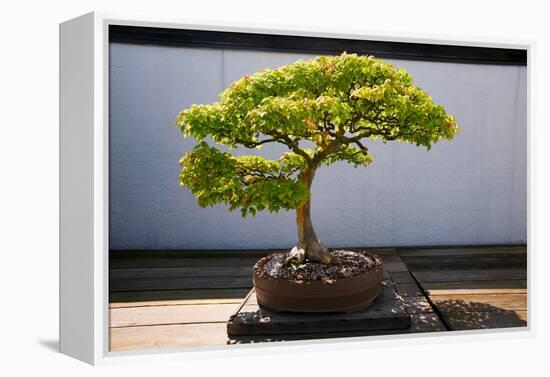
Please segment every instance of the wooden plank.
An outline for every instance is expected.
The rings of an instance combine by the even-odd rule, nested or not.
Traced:
[[[441,314],[445,322],[451,330],[463,330],[486,329],[499,328],[522,327],[527,327],[527,311],[507,311],[501,310],[499,311],[467,312],[442,312]]]
[[[391,277],[393,281],[397,284],[402,283],[415,283],[415,281],[410,272],[391,272]]]
[[[501,289],[520,290],[526,290],[527,285],[527,281],[523,279],[517,279],[511,280],[504,279],[500,280],[490,280],[480,281],[476,280],[460,281],[450,281],[438,282],[422,281],[422,288],[430,294],[442,291],[449,291],[460,290],[465,292],[469,291]],[[520,291],[518,292],[509,292],[512,293],[525,293]]]
[[[126,303],[150,301],[151,302],[159,301],[182,300],[209,299],[225,299],[229,298],[242,300],[246,295],[250,289],[248,288],[239,288],[235,289],[211,289],[177,290],[162,290],[140,291],[110,292],[110,303]]]
[[[507,310],[518,310],[523,311],[527,310],[527,294],[465,294],[463,295],[431,295],[430,299],[437,307],[441,311],[468,312],[490,311]]]
[[[245,258],[224,257],[216,258],[197,258],[169,257],[165,258],[155,257],[146,257],[124,258],[114,257],[110,259],[109,265],[110,269],[129,268],[154,268],[187,267],[218,267],[241,266],[246,266],[251,267],[257,262],[259,258]]]
[[[413,333],[434,332],[447,331],[445,326],[437,314],[433,313],[424,313],[420,314],[411,314],[411,326],[405,333]]]
[[[437,256],[431,255],[414,255],[400,256],[401,260],[412,263],[437,264],[441,262],[446,262],[459,263],[464,261],[469,262],[471,261],[488,263],[493,262],[499,262],[503,260],[513,263],[526,262],[527,258],[527,253],[523,252],[519,253],[512,253],[497,252],[493,253],[480,253],[460,254],[438,255]]]
[[[376,255],[381,257],[384,256],[397,255],[397,249],[395,248],[347,248],[345,249],[352,250],[363,250],[368,252],[368,253]]]
[[[494,254],[500,253],[517,254],[523,254],[527,252],[527,246],[521,245],[519,246],[494,246],[472,247],[458,247],[436,248],[420,248],[398,249],[398,253],[402,258],[408,256],[431,256],[466,255],[471,255]]]
[[[402,299],[405,310],[410,314],[422,314],[433,313],[433,308],[425,297],[406,297]]]
[[[471,294],[471,295],[494,294],[527,294],[527,288],[482,288],[474,289],[468,288],[470,289],[440,289],[430,290],[426,292],[430,295],[438,296],[447,295],[466,295]]]
[[[424,282],[440,282],[463,281],[468,281],[507,280],[514,280],[516,279],[525,280],[527,276],[527,272],[526,269],[499,269],[497,270],[459,270],[439,271],[435,270],[417,271],[412,271],[416,279],[424,286]]]
[[[154,268],[140,268],[114,269],[110,271],[109,275],[110,279],[133,279],[156,278],[173,278],[184,277],[207,276],[251,276],[253,268],[252,266],[239,266],[217,267],[206,267],[188,267]]]
[[[197,258],[201,259],[206,258],[256,258],[258,259],[273,252],[283,252],[289,250],[279,249],[201,249],[194,249],[168,250],[164,249],[154,250],[124,250],[110,249],[110,258],[141,258],[145,257],[154,258]]]
[[[240,298],[231,298],[209,299],[167,300],[146,301],[126,302],[117,302],[109,303],[109,308],[123,308],[138,307],[159,306],[182,305],[194,305],[217,304],[238,304],[242,302],[242,297]]]
[[[259,306],[255,292],[255,288],[252,288],[238,307],[228,320],[228,322],[230,321],[239,314],[239,313],[243,308],[245,306],[250,303],[255,302],[255,306]]]
[[[377,256],[381,259],[384,264],[389,263],[398,263],[402,262],[401,258],[396,254],[392,255],[379,255]]]
[[[392,301],[399,300],[400,297],[397,292],[394,285],[385,285],[383,284],[381,291],[379,295],[376,299],[378,301]]]
[[[110,330],[110,352],[152,349],[183,349],[230,344],[278,341],[285,341],[315,339],[354,337],[426,332],[445,331],[444,327],[435,314],[428,314],[424,315],[411,315],[411,327],[407,329],[343,332],[339,332],[320,334],[297,334],[237,337],[228,338],[225,324],[216,323],[181,325],[168,325],[114,328]]]
[[[253,284],[251,275],[249,276],[242,276],[228,277],[224,276],[218,277],[191,277],[169,278],[163,278],[125,279],[110,279],[110,288],[111,292],[150,290],[188,289],[208,289],[231,288],[251,288]]]
[[[225,323],[234,312],[238,308],[239,304],[202,304],[200,305],[173,305],[151,306],[123,308],[114,308],[110,309],[110,327],[144,326],[153,325],[179,324],[221,322]]]
[[[503,269],[526,268],[527,264],[526,254],[515,254],[511,255],[503,254],[493,254],[489,255],[462,255],[442,256],[438,257],[428,256],[403,257],[403,260],[410,269],[415,271],[426,270],[456,270]]]
[[[109,332],[110,352],[153,349],[183,349],[227,344],[229,340],[226,333],[226,323],[206,323],[204,324],[169,325],[130,327],[112,328]]]
[[[409,271],[408,267],[402,262],[392,262],[390,263],[384,263],[383,266],[384,269],[391,272],[404,272]]]
[[[415,283],[396,283],[395,286],[396,289],[398,294],[402,297],[424,297],[424,295],[420,287]]]

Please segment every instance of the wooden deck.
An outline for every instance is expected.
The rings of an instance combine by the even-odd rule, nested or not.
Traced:
[[[317,334],[296,334],[283,336],[257,337],[232,339],[227,336],[226,321],[237,309],[252,287],[252,266],[266,251],[198,251],[194,252],[164,251],[112,251],[110,261],[110,351],[141,350],[151,348],[186,348],[252,342],[320,338]],[[322,337],[336,337],[513,327],[527,326],[527,263],[526,246],[503,247],[368,249],[383,259],[385,268],[394,283],[395,293],[403,303],[412,317],[411,329],[327,334]]]

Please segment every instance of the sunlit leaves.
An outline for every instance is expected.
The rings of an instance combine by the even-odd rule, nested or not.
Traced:
[[[320,134],[330,128],[335,131],[343,129],[348,133],[370,130],[369,136],[390,140],[400,140],[428,147],[442,138],[450,139],[459,130],[453,118],[447,115],[442,107],[434,104],[428,94],[413,84],[412,77],[404,70],[397,70],[391,65],[375,58],[345,53],[339,56],[322,56],[306,61],[300,61],[274,70],[266,69],[237,81],[221,94],[220,101],[210,105],[195,105],[181,112],[175,121],[186,136],[190,135],[199,140],[209,137],[220,143],[233,146],[240,145],[254,147],[263,135],[274,136],[284,135],[294,139],[321,140]]]
[[[412,77],[404,70],[397,70],[392,65],[372,57],[345,53],[338,56],[320,56],[314,59],[298,62],[275,69],[265,69],[236,81],[220,95],[220,100],[210,105],[194,105],[178,114],[176,123],[185,136],[191,136],[200,141],[209,138],[218,143],[232,147],[241,146],[256,148],[268,143],[281,143],[290,150],[278,160],[267,160],[257,156],[235,157],[202,143],[192,152],[182,158],[181,182],[196,195],[201,205],[210,205],[221,202],[227,203],[232,209],[241,208],[245,214],[264,209],[274,210],[295,208],[308,192],[297,179],[297,173],[305,169],[315,169],[320,165],[343,161],[359,166],[365,166],[373,162],[365,143],[369,139],[380,139],[385,142],[402,141],[429,148],[441,139],[452,139],[459,129],[454,117],[447,115],[443,107],[434,103],[428,94],[414,85]],[[316,145],[310,150],[300,149],[300,141],[310,141]]]
[[[447,115],[443,107],[433,103],[431,97],[425,92],[412,84],[411,76],[401,71],[391,71],[384,82],[379,85],[366,85],[353,90],[352,97],[359,99],[356,107],[361,115],[356,124],[352,127],[352,131],[368,130],[374,138],[380,138],[386,141],[397,140],[424,146],[429,149],[432,144],[442,139],[452,139],[459,129],[454,117]]]
[[[302,160],[291,154],[285,154],[278,160],[268,160],[258,156],[234,156],[230,154],[209,146],[206,142],[200,142],[192,151],[184,155],[180,161],[182,169],[180,175],[180,184],[188,187],[197,199],[200,206],[205,207],[220,203],[226,203],[231,210],[240,208],[243,215],[252,214],[265,209],[272,211],[295,208],[308,196],[308,191],[302,183],[290,176],[302,166]]]

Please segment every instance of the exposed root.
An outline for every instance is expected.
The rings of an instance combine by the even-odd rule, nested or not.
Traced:
[[[309,247],[306,252],[306,258],[310,261],[328,265],[340,265],[341,263],[340,259],[331,253],[328,249],[323,247],[319,245],[318,247]]]
[[[291,264],[298,265],[305,263],[307,259],[307,261],[329,265],[340,265],[341,263],[340,259],[331,253],[328,249],[323,247],[318,243],[314,243],[309,245],[305,248],[294,247],[289,253],[285,259],[283,265],[287,266]]]
[[[294,247],[289,253],[286,257],[283,264],[285,266],[287,266],[291,264],[298,265],[303,264],[306,258],[306,253],[304,249],[296,247]]]

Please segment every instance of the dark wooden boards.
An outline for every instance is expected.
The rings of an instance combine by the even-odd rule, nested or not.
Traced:
[[[406,262],[409,269],[414,271],[429,270],[437,270],[441,271],[456,270],[474,270],[489,269],[493,270],[504,269],[525,269],[527,265],[527,258],[526,254],[515,254],[499,253],[497,254],[488,254],[476,255],[474,261],[471,254],[464,255],[426,256],[414,256],[402,257]]]
[[[269,252],[265,250],[208,250],[202,251],[190,250],[150,251],[111,251],[110,260],[109,287],[111,303],[146,302],[153,302],[171,300],[224,299],[230,298],[243,299],[252,286],[252,268],[257,260]]]
[[[418,248],[407,248],[399,249],[398,253],[402,260],[405,261],[407,257],[414,256],[414,257],[421,256],[429,256],[433,257],[438,256],[465,255],[474,255],[478,256],[486,254],[500,254],[504,253],[509,254],[525,254],[527,249],[526,245],[519,245],[517,246],[482,246],[460,247],[440,247]]]
[[[424,294],[420,287],[415,283],[409,283],[396,283],[395,286],[398,294],[402,297],[424,297]]]
[[[253,257],[234,257],[230,256],[215,258],[198,258],[151,256],[138,256],[132,257],[119,255],[110,259],[110,269],[143,268],[160,268],[165,267],[169,268],[178,267],[220,267],[243,266],[252,267],[259,258]]]
[[[408,284],[415,283],[415,280],[411,274],[407,271],[402,271],[404,272],[391,272],[391,277],[394,283],[399,284]]]
[[[113,292],[149,290],[194,289],[209,289],[232,288],[248,288],[252,287],[252,276],[199,276],[195,277],[179,277],[157,278],[129,279],[111,279],[110,286]]]
[[[525,280],[527,276],[527,272],[525,268],[521,269],[476,269],[444,271],[438,270],[412,270],[416,280],[422,283],[427,282],[447,282],[470,281],[489,281],[512,280]]]
[[[194,277],[201,277],[234,276],[251,276],[253,268],[253,266],[227,266],[219,267],[205,266],[200,268],[194,267],[173,267],[151,268],[137,268],[113,269],[110,273],[110,278],[114,280],[127,280],[167,278]]]

